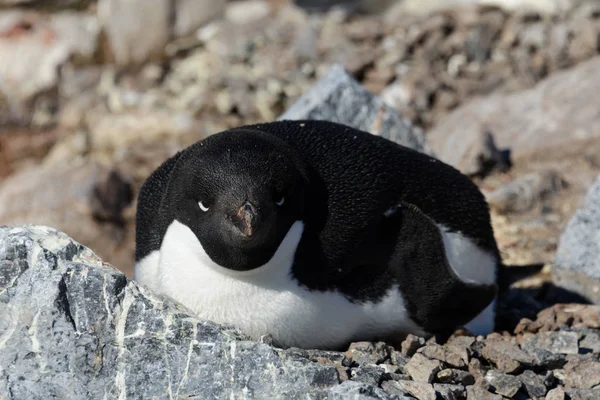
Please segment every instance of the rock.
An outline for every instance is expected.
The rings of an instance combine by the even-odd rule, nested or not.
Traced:
[[[436,400],[436,393],[432,385],[426,383],[409,381],[407,380],[401,380],[399,381],[387,381],[382,384],[383,389],[387,392],[394,395],[409,395],[421,400]]]
[[[81,9],[87,7],[89,4],[94,2],[94,0],[0,0],[0,7],[26,6],[31,7],[41,7],[52,10],[57,10],[67,8],[74,8]]]
[[[579,345],[580,351],[585,353],[587,352],[596,353],[600,353],[600,332],[594,331],[590,332],[586,332],[584,335],[582,340],[580,340]]]
[[[467,386],[467,400],[503,400],[502,396],[491,393],[485,389],[481,387],[473,385],[475,386]]]
[[[350,381],[346,381],[341,384],[329,390],[327,399],[336,400],[344,400],[348,399],[357,400],[410,400],[410,398],[402,396],[400,397],[396,396],[392,396],[385,392],[384,390],[361,383]]]
[[[401,350],[403,355],[410,357],[412,357],[418,349],[425,345],[425,339],[411,334],[408,334],[405,339],[401,344]]]
[[[496,371],[490,370],[485,374],[485,379],[491,386],[495,392],[501,395],[509,398],[513,398],[522,386],[521,381],[517,377]]]
[[[227,5],[225,12],[225,18],[230,22],[237,25],[253,23],[263,20],[272,12],[272,6],[268,1],[262,0],[250,0],[248,1],[231,3]]]
[[[480,140],[482,132],[489,131],[493,133],[496,144],[500,149],[509,148],[513,160],[533,152],[564,145],[576,141],[600,135],[600,121],[595,116],[592,105],[600,93],[600,81],[594,78],[600,65],[600,57],[596,57],[568,70],[554,73],[531,89],[511,94],[494,94],[484,98],[472,100],[459,107],[438,123],[428,134],[428,141],[433,151],[441,160],[454,166],[467,175],[479,172],[473,168],[480,153],[477,144]],[[564,135],[563,132],[578,132],[573,135]]]
[[[126,225],[124,213],[132,201],[132,184],[122,173],[100,162],[93,162],[65,164],[64,162],[50,167],[35,167],[12,175],[3,181],[0,187],[0,225],[17,225],[29,223],[42,224],[55,227],[67,233],[85,245],[92,246],[106,259],[127,271],[132,263],[134,235],[133,229]]]
[[[559,240],[553,272],[553,280],[557,285],[580,294],[596,304],[600,304],[600,242],[598,238],[600,234],[600,178],[598,178],[589,190],[584,203],[581,208],[577,210],[567,225]]]
[[[59,82],[59,69],[73,57],[82,62],[91,60],[97,50],[97,44],[100,28],[95,18],[87,14],[69,11],[54,13],[48,16],[30,12],[8,11],[0,14],[0,92],[10,100],[15,108],[24,112],[28,102],[36,95],[56,90]]]
[[[405,368],[406,372],[417,382],[424,382],[431,383],[436,374],[440,371],[441,367],[441,363],[436,360],[431,360],[419,353],[416,353],[406,365]]]
[[[0,227],[1,291],[0,328],[3,333],[0,356],[4,386],[14,398],[39,398],[54,397],[68,399],[95,397],[184,397],[221,398],[248,396],[259,398],[286,398],[300,396],[311,398],[325,398],[327,389],[338,386],[338,375],[336,370],[261,343],[249,341],[238,331],[195,318],[182,306],[166,297],[154,293],[130,280],[95,256],[91,251],[54,229],[36,226]],[[334,389],[333,393],[342,393],[355,386],[351,383]],[[383,391],[363,385],[364,389],[385,398]]]
[[[171,5],[174,9],[174,19],[171,33],[174,38],[179,38],[187,35],[196,34],[197,30],[209,22],[223,16],[226,8],[226,0],[174,0]]]
[[[465,387],[461,385],[447,384],[441,384],[437,383],[433,385],[438,397],[440,397],[444,400],[455,400],[462,399],[466,397],[466,391]]]
[[[565,400],[566,398],[564,389],[560,386],[558,387],[550,390],[545,398],[545,400]]]
[[[374,386],[378,386],[384,374],[384,370],[376,365],[370,365],[362,365],[357,368],[351,369],[350,375],[350,379],[354,381],[365,383]]]
[[[551,198],[567,186],[566,182],[558,171],[550,170],[531,173],[518,178],[498,188],[492,192],[486,195],[486,199],[491,207],[502,213],[519,212],[531,211],[537,204]]]
[[[443,383],[450,384],[460,384],[466,386],[471,385],[475,383],[475,379],[473,375],[469,372],[456,369],[445,369],[438,372],[436,376],[436,380]]]
[[[545,350],[554,354],[579,354],[579,344],[578,346],[579,335],[574,332],[568,332],[560,331],[558,332],[543,332],[533,335],[525,336],[522,346],[523,349],[532,349],[532,348]]]
[[[460,356],[465,363],[468,364],[471,352],[470,347],[475,342],[475,338],[471,336],[457,336],[449,339],[445,346],[447,348],[454,353]]]
[[[374,343],[368,342],[355,342],[350,344],[349,348],[345,355],[352,363],[357,365],[364,364],[380,364],[389,358],[390,350],[383,342]]]
[[[566,389],[565,391],[570,400],[597,400],[600,393],[600,389]]]
[[[522,365],[530,365],[533,361],[531,356],[519,348],[519,346],[509,341],[503,340],[489,340],[489,338],[481,352],[482,356],[487,360],[495,364],[500,371],[507,373],[514,373],[521,369]]]
[[[299,120],[303,119],[324,120],[341,123],[385,138],[419,151],[431,154],[422,131],[414,127],[390,108],[384,104],[382,100],[367,91],[346,72],[342,66],[336,64],[329,71],[316,85],[301,97],[286,111],[277,119],[282,120]]]
[[[526,370],[520,375],[518,377],[526,391],[529,396],[533,398],[542,398],[547,394],[547,389],[544,383],[544,379],[530,370]]]
[[[418,350],[418,352],[431,359],[438,360],[452,367],[459,368],[465,368],[466,364],[464,360],[458,355],[440,345],[435,343],[432,343]]]
[[[564,367],[564,379],[562,379],[562,383],[568,388],[591,389],[600,384],[600,362],[594,361],[584,361],[577,359],[567,363]]]

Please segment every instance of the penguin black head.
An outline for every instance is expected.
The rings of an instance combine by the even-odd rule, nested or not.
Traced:
[[[213,262],[225,268],[236,271],[252,270],[266,264],[273,256],[284,238],[294,223],[303,219],[308,180],[306,165],[296,151],[282,140],[255,130],[239,129],[214,134],[190,147],[180,156],[173,170],[161,206],[170,221],[176,220],[185,225],[195,234],[203,249]]]

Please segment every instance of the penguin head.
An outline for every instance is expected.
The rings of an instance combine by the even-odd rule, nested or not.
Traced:
[[[170,221],[175,220],[187,226],[195,235],[205,252],[214,263],[229,270],[238,271],[249,271],[266,264],[273,256],[294,223],[303,220],[309,178],[306,165],[297,152],[282,140],[259,131],[247,130],[230,130],[212,135],[192,146],[181,155],[171,175],[162,206],[167,208]]]

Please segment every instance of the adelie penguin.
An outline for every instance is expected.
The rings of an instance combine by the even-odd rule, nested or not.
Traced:
[[[501,261],[491,225],[488,207],[481,192],[466,176],[438,160],[385,139],[335,123],[320,121],[282,121],[237,128],[211,135],[166,160],[144,183],[138,199],[135,280],[184,304],[201,318],[236,326],[254,339],[269,333],[277,346],[336,349],[358,340],[384,340],[407,334],[446,334],[463,325],[475,334],[486,334],[494,329],[495,301],[498,289],[496,278]]]

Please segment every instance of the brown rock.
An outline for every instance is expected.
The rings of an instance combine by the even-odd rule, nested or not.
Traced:
[[[468,386],[467,389],[467,400],[503,400],[502,396],[491,393],[485,389],[481,387],[477,386]]]
[[[436,393],[432,385],[426,383],[409,381],[405,380],[401,380],[399,381],[392,381],[386,382],[387,391],[385,387],[384,390],[390,394],[403,395],[408,394],[420,400],[436,400]]]
[[[431,359],[442,361],[444,363],[456,368],[464,368],[466,365],[465,361],[458,355],[438,344],[432,343],[418,350],[418,352],[422,354]]]
[[[567,363],[564,367],[564,379],[563,384],[567,387],[573,388],[588,389],[592,388],[600,384],[600,362],[592,361],[582,361],[577,359]]]
[[[489,361],[495,364],[500,371],[507,373],[516,373],[522,366],[522,364],[531,364],[532,360],[530,356],[522,350],[520,349],[518,345],[506,340],[487,340],[485,346],[481,352],[482,356]]]
[[[401,344],[401,350],[403,354],[409,357],[412,357],[418,349],[425,345],[425,339],[411,334],[408,334],[404,341]]]
[[[545,400],[564,400],[566,399],[565,394],[563,387],[559,386],[548,392],[545,398]]]
[[[432,360],[426,357],[419,353],[416,353],[406,365],[405,368],[406,372],[417,382],[424,382],[431,383],[436,375],[441,369],[441,363],[437,360]]]
[[[438,372],[436,376],[436,380],[443,383],[461,384],[466,386],[471,385],[475,383],[475,379],[473,375],[469,372],[456,369],[445,369]]]

